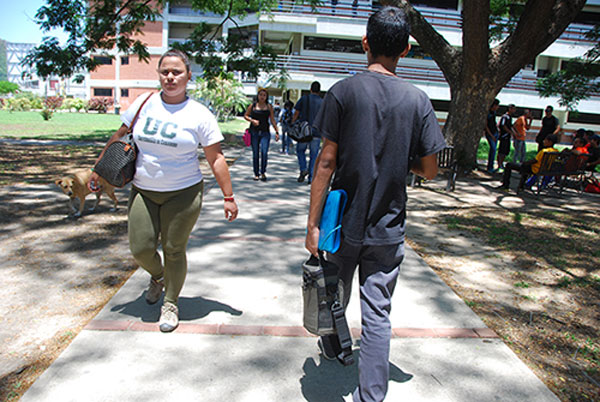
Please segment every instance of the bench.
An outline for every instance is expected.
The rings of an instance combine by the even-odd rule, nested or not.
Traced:
[[[458,166],[455,157],[454,150],[454,146],[448,146],[439,152],[437,156],[437,160],[438,168],[442,169],[447,171],[447,178],[446,191],[454,191],[458,169]],[[412,176],[410,180],[410,186],[413,187],[416,185],[420,186],[425,179],[414,174],[410,173]]]
[[[526,186],[530,188],[536,186],[535,194],[539,195],[543,189],[548,189],[552,178],[554,178],[559,187],[559,193],[562,193],[565,186],[569,184],[569,180],[573,181],[572,186],[580,192],[583,191],[584,176],[586,163],[589,156],[588,154],[577,154],[567,151],[563,152],[545,152],[542,158],[539,171],[528,180]]]

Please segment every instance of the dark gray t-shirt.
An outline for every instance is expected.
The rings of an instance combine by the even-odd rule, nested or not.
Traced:
[[[387,245],[401,243],[404,239],[406,197],[406,179],[412,159],[438,153],[446,144],[430,101],[425,93],[400,78],[367,71],[338,82],[328,92],[313,124],[325,138],[338,144],[337,166],[332,184],[332,189],[344,189],[348,194],[348,202],[342,223],[343,240],[358,245]]]
[[[323,101],[321,97],[316,94],[310,93],[310,94],[302,96],[296,104],[294,108],[300,112],[298,119],[300,121],[308,121],[309,124],[312,125],[319,111]],[[312,133],[314,137],[320,137],[318,130],[313,130]]]

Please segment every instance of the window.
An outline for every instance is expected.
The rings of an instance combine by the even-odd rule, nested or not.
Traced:
[[[436,8],[451,9],[456,10],[458,7],[458,0],[415,0],[410,3],[415,6],[423,6]]]
[[[589,124],[600,124],[600,114],[586,113],[569,113],[568,118],[568,122],[572,123]]]
[[[123,56],[125,57],[121,57],[121,65],[128,65],[129,63],[129,57],[127,56]]]
[[[104,56],[94,56],[94,61],[95,61],[101,65],[112,65],[112,58]]]
[[[113,93],[112,88],[94,88],[93,90],[94,96],[111,97],[113,96]]]
[[[121,97],[129,97],[129,89],[125,88],[120,89]]]
[[[353,40],[336,38],[332,38],[309,36],[304,37],[304,49],[309,50],[331,51],[333,52],[352,53],[363,54],[362,44],[360,40]]]
[[[449,111],[450,101],[442,100],[438,100],[432,99],[431,102],[433,107],[435,111],[442,112],[447,112]]]

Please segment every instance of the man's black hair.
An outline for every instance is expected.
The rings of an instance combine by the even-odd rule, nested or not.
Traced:
[[[490,108],[494,106],[499,105],[500,103],[499,99],[496,98],[496,100],[495,98],[490,107]]]
[[[367,26],[367,39],[371,53],[373,57],[384,56],[393,58],[397,57],[407,48],[410,31],[408,22],[405,13],[397,7],[387,6],[381,9],[370,16]]]
[[[550,134],[545,138],[548,139],[554,146],[558,141],[558,136],[555,134]]]
[[[319,82],[317,81],[315,81],[311,83],[311,87],[310,88],[311,92],[315,93],[319,93],[320,91],[321,86]]]

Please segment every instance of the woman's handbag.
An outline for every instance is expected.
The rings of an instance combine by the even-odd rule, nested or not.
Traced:
[[[246,147],[251,145],[251,134],[249,130],[250,129],[246,129],[243,135],[243,141]]]
[[[113,186],[118,188],[122,187],[134,178],[136,161],[138,151],[134,141],[132,132],[135,124],[144,105],[154,93],[152,93],[145,99],[136,113],[126,134],[118,140],[110,144],[105,150],[101,158],[96,164],[94,168],[95,172]]]

